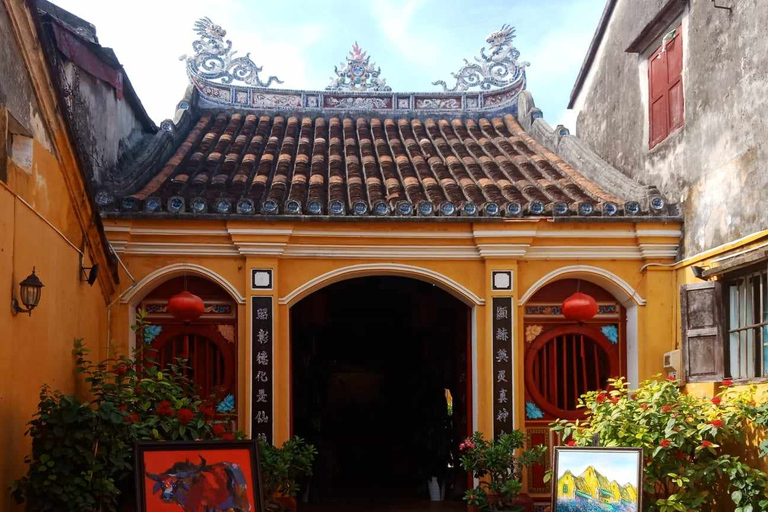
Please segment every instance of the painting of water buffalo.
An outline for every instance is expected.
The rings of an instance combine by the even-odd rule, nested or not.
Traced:
[[[140,512],[263,512],[264,508],[259,476],[258,453],[255,441],[213,441],[209,442],[179,442],[137,443],[136,456],[137,501]]]

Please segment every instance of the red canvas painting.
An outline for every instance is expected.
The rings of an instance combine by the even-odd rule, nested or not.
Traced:
[[[246,445],[242,446],[212,447],[210,443],[199,447],[190,444],[178,445],[166,443],[138,449],[141,490],[139,497],[143,512],[261,512],[258,484],[252,446]]]

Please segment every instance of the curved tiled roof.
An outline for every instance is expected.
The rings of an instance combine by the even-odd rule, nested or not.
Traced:
[[[603,217],[677,214],[652,187],[641,187],[600,159],[563,127],[552,130],[535,107],[526,87],[525,64],[518,61],[519,52],[513,47],[514,29],[507,25],[488,36],[479,56],[453,74],[456,84],[450,88],[442,81],[443,92],[391,92],[357,46],[348,59],[348,65],[326,91],[272,89],[268,86],[279,78],[260,79],[260,68],[247,57],[234,58],[225,30],[205,17],[196,23],[195,55],[185,58],[192,89],[179,105],[178,122],[167,121],[130,168],[115,170],[110,184],[103,184],[95,199],[105,212],[181,215],[353,216],[438,218],[458,215],[488,217],[516,216]],[[337,86],[351,73],[357,81],[344,87]]]
[[[287,215],[450,216],[455,214],[490,216],[519,215],[621,215],[625,200],[593,183],[531,137],[511,114],[479,119],[395,119],[387,117],[304,117],[220,111],[204,111],[160,170],[138,189],[122,196],[121,210],[148,212]]]

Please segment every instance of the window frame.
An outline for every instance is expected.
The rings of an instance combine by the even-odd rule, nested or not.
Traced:
[[[648,105],[647,115],[648,123],[648,138],[649,150],[653,149],[662,143],[685,125],[685,87],[684,76],[685,60],[683,32],[683,22],[680,20],[673,24],[674,28],[667,31],[658,45],[648,55],[646,59],[647,67],[647,83]],[[679,75],[674,75],[670,80],[669,71],[669,62],[666,55],[666,48],[672,43],[681,45],[679,50],[681,54]],[[658,59],[660,55],[665,55],[665,72],[666,78],[663,85],[663,92],[660,93],[654,89],[653,73],[654,69],[653,62]],[[654,139],[654,121],[658,117],[654,116],[654,105],[661,101],[665,103],[663,112],[664,118],[664,131]],[[680,93],[680,108],[679,121],[673,124],[672,120],[673,116],[671,97],[673,89],[679,86]],[[672,32],[676,33],[671,39],[667,40],[666,36]]]
[[[768,317],[768,302],[765,297],[768,290],[768,261],[763,261],[739,270],[727,273],[722,276],[723,285],[723,309],[722,313],[724,374],[733,380],[741,381],[768,380],[768,365],[765,356],[765,350],[768,343],[765,327],[768,327],[768,320],[755,322]],[[731,357],[731,335],[739,332],[739,356],[742,356],[742,333],[749,333],[754,332],[752,340],[747,339],[744,350],[748,359],[751,344],[752,361],[746,360],[746,376],[740,372],[736,375],[732,372]],[[741,324],[742,313],[740,308],[742,304],[741,295],[742,282],[745,287],[745,297],[744,304],[748,304],[747,299],[750,290],[752,294],[752,322]],[[733,327],[731,320],[731,290],[733,286],[737,286],[739,297],[739,303],[737,313],[739,320],[739,326]],[[744,323],[748,313],[744,311]],[[755,291],[757,295],[757,304],[754,299]]]

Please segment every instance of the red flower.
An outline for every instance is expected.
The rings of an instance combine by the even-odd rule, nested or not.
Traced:
[[[226,430],[224,426],[220,424],[216,424],[212,426],[212,433],[217,437],[222,437],[226,432]]]
[[[667,413],[671,411],[672,411],[673,407],[669,405],[663,405],[661,409],[663,413]]]
[[[230,433],[226,433],[221,436],[221,439],[226,440],[235,440],[235,438],[234,434]]]
[[[190,422],[194,417],[194,413],[191,409],[187,408],[180,408],[177,413],[178,418],[180,423],[184,425]]]
[[[116,375],[121,376],[125,375],[127,373],[128,369],[127,365],[121,363],[115,367],[114,372]]]
[[[711,401],[712,401],[712,403],[716,405],[720,405],[722,401],[722,398],[720,397],[713,397]]]
[[[705,448],[712,446],[713,444],[712,442],[707,440],[704,440],[701,442],[701,446]]]
[[[128,423],[135,423],[139,422],[139,417],[137,413],[133,412],[131,412],[129,416],[124,419]]]
[[[476,448],[476,446],[472,441],[471,439],[467,439],[462,443],[460,445],[460,450],[463,451]]]
[[[711,421],[708,423],[716,428],[719,428],[723,426],[723,421],[719,419],[715,419]]]
[[[209,420],[214,418],[216,414],[216,412],[213,406],[209,405],[202,407],[200,410],[204,417]]]
[[[576,446],[576,441],[572,439],[566,443],[566,444],[571,447]]]
[[[617,404],[619,402],[619,398],[617,397],[611,397],[610,400],[613,404]]]
[[[677,380],[674,376],[670,375],[669,374],[666,378],[667,381],[671,382],[675,382]]]
[[[663,439],[659,444],[659,446],[663,448],[667,448],[671,445],[671,441],[670,441],[667,439]]]
[[[174,417],[174,411],[171,407],[170,401],[164,400],[159,402],[156,408],[156,413],[161,416]]]
[[[603,392],[599,394],[598,394],[596,398],[596,402],[599,403],[604,403],[607,398],[607,394]]]
[[[721,381],[721,385],[724,387],[728,387],[732,385],[733,385],[733,381],[729,379],[728,379]]]
[[[644,410],[648,409],[649,405],[647,404],[640,404],[640,408]]]
[[[680,460],[684,460],[688,457],[686,455],[683,451],[679,450],[678,449],[674,456],[676,459]]]

